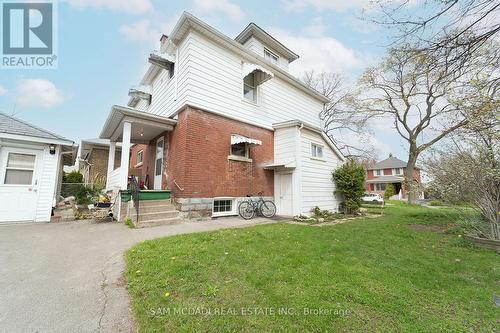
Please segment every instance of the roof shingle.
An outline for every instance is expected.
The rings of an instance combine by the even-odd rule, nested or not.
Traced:
[[[0,112],[0,133],[4,133],[18,135],[29,136],[47,139],[56,140],[60,140],[71,141],[61,136],[41,128],[28,123],[24,121]]]

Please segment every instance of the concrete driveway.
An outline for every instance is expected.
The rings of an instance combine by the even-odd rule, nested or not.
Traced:
[[[212,221],[196,222],[185,222],[181,224],[143,229],[130,229],[120,223],[99,223],[83,222],[12,225],[0,225],[0,332],[132,332],[136,331],[130,308],[130,303],[122,277],[125,266],[123,252],[140,241],[164,236],[246,226],[274,222],[261,218],[245,221],[238,218],[225,218]]]

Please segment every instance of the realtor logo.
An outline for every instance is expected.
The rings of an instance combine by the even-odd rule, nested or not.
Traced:
[[[1,6],[1,14],[2,22],[1,26],[2,46],[2,51],[1,68],[55,68],[57,61],[57,57],[55,53],[56,47],[56,25],[55,4],[51,1],[43,1],[34,2],[13,0],[15,1],[10,1],[0,2]]]

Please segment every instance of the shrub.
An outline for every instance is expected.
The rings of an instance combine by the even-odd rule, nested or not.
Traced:
[[[361,205],[361,198],[364,194],[365,190],[364,184],[365,180],[365,171],[362,165],[353,160],[350,160],[338,168],[332,173],[332,178],[336,185],[337,191],[335,192],[343,196],[343,202],[341,203],[341,207],[345,212],[346,214],[350,214],[358,212]]]
[[[78,184],[76,190],[75,196],[77,204],[89,204],[93,202],[94,201],[96,201],[95,198],[98,193],[93,188],[84,186],[83,184]]]
[[[125,225],[132,229],[136,228],[135,227],[135,226],[132,220],[130,219],[132,218],[126,218],[124,222]]]
[[[429,204],[431,206],[443,206],[443,202],[441,200],[433,199],[435,200],[431,200]]]
[[[79,171],[75,170],[68,173],[63,173],[63,183],[83,183],[83,176]]]
[[[388,184],[384,193],[384,199],[387,200],[391,198],[393,196],[397,194],[396,191],[396,190],[393,184]]]

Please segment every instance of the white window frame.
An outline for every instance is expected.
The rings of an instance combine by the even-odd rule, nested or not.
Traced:
[[[383,176],[383,169],[378,169],[374,170],[374,175],[377,176]]]
[[[266,48],[264,48],[264,58],[275,64],[278,64],[278,61],[280,57],[275,53]]]
[[[401,168],[393,168],[392,170],[392,174],[395,175],[399,176],[403,175],[403,169]],[[398,174],[398,169],[401,172],[399,173]]]
[[[315,142],[311,142],[311,150],[310,148],[311,157],[312,159],[323,160],[324,160],[324,146],[320,144]],[[318,149],[321,149],[319,150],[321,153],[319,157],[318,153]]]
[[[142,166],[143,164],[143,158],[144,154],[143,150],[141,150],[137,152],[136,161],[137,161],[136,166]],[[141,156],[141,160],[139,162],[139,156]]]
[[[375,191],[385,191],[387,187],[387,184],[383,183],[378,183],[374,184],[375,186]],[[385,189],[382,189],[381,185],[385,185]]]
[[[255,73],[252,72],[243,77],[242,84],[243,82],[242,96],[242,100],[243,100],[254,105],[258,105],[259,99],[259,85],[255,85]],[[251,100],[246,97],[245,96],[245,86],[251,87],[253,90],[253,96],[254,96],[253,100]],[[246,84],[245,82],[245,78],[250,74],[254,75],[254,80],[253,85]]]
[[[251,163],[252,161],[252,159],[250,157],[250,151],[249,153],[250,145],[247,143],[245,143],[245,156],[233,155],[232,152],[232,146],[234,145],[230,145],[229,150],[228,160],[231,160],[243,162],[247,162]]]
[[[212,217],[216,217],[229,216],[237,215],[237,202],[236,198],[232,197],[214,197],[212,203]],[[214,212],[215,204],[216,201],[231,201],[231,209],[230,211],[220,212]]]
[[[5,163],[1,174],[0,185],[8,187],[15,187],[26,186],[30,187],[35,185],[35,181],[37,164],[37,153],[21,150],[9,150],[11,149],[5,151],[6,154],[4,163]],[[9,184],[5,183],[7,175],[7,170],[15,170],[32,171],[31,184]],[[28,155],[36,157],[32,168],[8,167],[9,155],[12,154]]]

